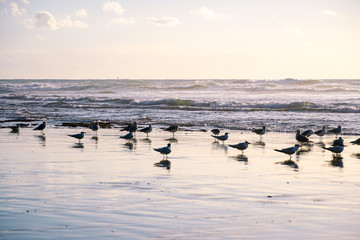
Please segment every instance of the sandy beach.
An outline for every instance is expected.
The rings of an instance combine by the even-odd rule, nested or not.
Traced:
[[[156,127],[147,140],[145,134],[137,132],[135,141],[127,141],[118,137],[125,134],[117,129],[101,129],[96,140],[91,130],[85,128],[87,134],[81,142],[66,135],[78,133],[85,129],[54,128],[48,127],[44,136],[27,128],[22,128],[20,134],[9,133],[9,129],[1,129],[0,178],[0,239],[50,239],[95,239],[328,239],[358,239],[360,235],[360,175],[360,147],[349,143],[359,136],[343,136],[346,147],[342,155],[342,161],[334,161],[331,153],[322,149],[322,143],[329,147],[335,136],[326,135],[320,145],[318,136],[310,137],[315,143],[304,147],[304,151],[292,158],[298,167],[280,164],[290,157],[273,149],[293,146],[296,142],[293,134],[267,133],[262,138],[250,132],[230,131],[229,139],[225,143],[214,141],[209,132],[195,131],[180,131],[173,135]],[[164,158],[152,148],[163,147],[172,142],[172,152],[167,159],[171,162],[171,169],[153,166]],[[240,151],[227,146],[246,140],[252,143],[242,156]]]

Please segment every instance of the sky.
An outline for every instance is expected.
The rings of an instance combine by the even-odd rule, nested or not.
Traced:
[[[360,0],[354,0],[177,0],[117,0],[113,1],[101,0],[0,0],[0,79],[197,79],[281,79],[285,78],[308,79],[360,79]]]

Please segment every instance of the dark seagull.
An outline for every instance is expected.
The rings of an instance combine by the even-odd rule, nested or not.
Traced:
[[[292,156],[292,155],[297,152],[300,146],[301,145],[297,144],[295,146],[287,148],[279,149],[281,150],[277,149],[274,149],[275,151],[280,152],[286,154],[290,156],[290,160]]]
[[[247,149],[249,144],[251,144],[250,142],[246,141],[244,142],[243,142],[233,145],[229,145],[230,147],[235,148],[242,151],[242,155],[243,153],[243,151]]]
[[[141,129],[139,131],[147,134],[147,139],[148,137],[148,135],[151,131],[152,133],[152,128],[151,123],[149,126]]]
[[[85,134],[85,132],[82,132],[78,134],[68,135],[68,136],[78,139],[80,143],[80,140],[84,138]]]
[[[167,155],[171,153],[171,143],[168,143],[166,147],[158,148],[154,148],[154,150],[162,154],[165,159],[165,155],[167,160]]]
[[[44,122],[42,123],[32,130],[41,131],[42,135],[43,133],[43,131],[46,127],[46,121],[42,121]]]
[[[179,130],[179,126],[177,125],[172,125],[170,126],[164,130],[167,131],[168,131],[173,133],[173,137],[174,137],[174,133],[178,131]]]

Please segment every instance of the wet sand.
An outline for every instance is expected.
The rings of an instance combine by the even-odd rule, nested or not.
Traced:
[[[280,164],[290,158],[272,149],[294,146],[296,134],[268,133],[261,140],[258,136],[250,132],[231,131],[225,144],[214,141],[209,132],[177,132],[174,140],[171,133],[155,129],[146,140],[146,134],[138,132],[135,141],[128,141],[118,138],[125,133],[114,129],[101,129],[96,140],[90,130],[86,129],[87,134],[81,144],[66,135],[80,132],[84,129],[49,128],[45,129],[45,136],[26,128],[18,134],[9,133],[9,129],[0,129],[0,239],[235,239],[360,239],[360,146],[348,144],[359,136],[343,136],[346,146],[341,159],[334,159],[331,153],[320,148],[322,143],[329,147],[334,136],[325,136],[321,144],[316,136],[311,137],[315,144],[304,147],[304,151],[293,157],[295,165]],[[172,142],[172,151],[168,159],[171,163],[171,168],[153,166],[162,160],[162,156],[151,148],[165,147],[168,142]],[[246,140],[252,143],[242,156],[240,151],[226,146]]]

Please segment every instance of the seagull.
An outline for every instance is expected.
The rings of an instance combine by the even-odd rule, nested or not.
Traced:
[[[212,129],[211,131],[215,136],[216,134],[216,136],[220,134],[220,129]]]
[[[120,136],[120,138],[128,140],[130,140],[134,138],[133,132],[131,130],[129,133],[123,136]]]
[[[306,143],[311,141],[307,138],[307,137],[300,134],[300,130],[297,130],[296,133],[296,140],[301,143]]]
[[[154,148],[154,150],[162,154],[163,154],[163,155],[165,159],[165,155],[167,160],[167,155],[171,153],[171,143],[168,143],[166,147],[158,148]]]
[[[98,129],[99,131],[99,121],[97,121],[95,122],[90,125],[90,129],[94,131],[96,136],[97,134]]]
[[[249,144],[253,144],[251,143],[248,142],[248,141],[244,141],[246,142],[239,143],[235,145],[229,145],[230,147],[235,148],[242,151],[242,155],[243,153],[243,151],[247,149]]]
[[[80,140],[84,138],[85,132],[80,132],[82,133],[72,135],[68,135],[68,136],[78,139],[80,143]]]
[[[20,131],[20,124],[16,124],[16,126],[10,126],[11,130],[12,128],[11,133],[19,133]]]
[[[44,122],[42,123],[32,130],[37,130],[41,131],[42,134],[44,134],[43,131],[46,127],[46,121],[42,121]]]
[[[120,130],[121,131],[123,131],[136,132],[137,128],[137,122],[132,123],[134,124],[129,124],[125,127]]]
[[[170,126],[164,130],[167,131],[168,131],[173,133],[173,137],[174,137],[174,133],[179,130],[179,126],[177,125],[172,125]]]
[[[338,137],[340,138],[334,140],[332,146],[344,146],[344,141],[342,137]]]
[[[332,133],[336,135],[336,136],[342,133],[342,129],[340,125],[336,128],[334,128],[330,130],[327,131],[330,133]]]
[[[262,128],[258,129],[253,128],[252,131],[253,132],[257,134],[257,135],[261,135],[260,136],[265,134],[266,128],[264,125]]]
[[[152,128],[151,124],[147,127],[143,128],[138,131],[143,132],[147,134],[147,139],[148,137],[148,135],[151,131],[152,133]]]
[[[222,141],[226,141],[228,138],[228,134],[230,134],[226,132],[224,135],[217,136],[215,135],[210,135],[213,137],[217,139]]]
[[[326,131],[325,126],[322,126],[324,127],[320,130],[315,131],[315,134],[321,137],[325,135]]]
[[[336,154],[337,155],[341,153],[344,149],[344,146],[342,145],[337,145],[335,146],[327,148],[325,147],[322,148],[330,151],[331,151],[331,152]]]
[[[278,150],[280,149],[273,149],[276,151],[284,153],[290,156],[290,160],[291,159],[291,155],[297,152],[300,146],[301,145],[297,144],[295,146],[287,148],[282,149]]]
[[[351,143],[355,145],[356,143],[356,145],[360,145],[360,138],[359,138],[356,140],[349,143]]]
[[[309,129],[310,130],[307,130],[300,134],[306,137],[309,137],[314,133],[313,130]]]

